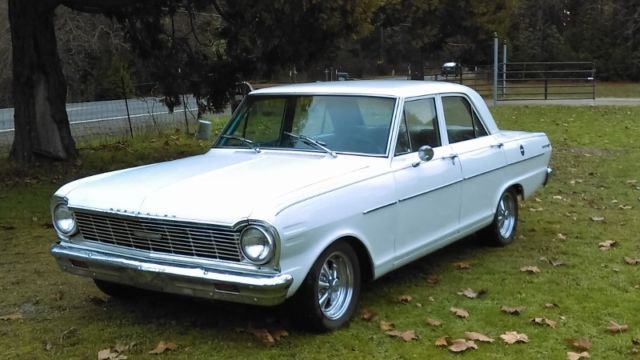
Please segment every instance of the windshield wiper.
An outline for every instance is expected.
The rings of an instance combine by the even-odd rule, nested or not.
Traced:
[[[239,136],[231,135],[222,135],[223,138],[237,140],[245,144],[255,151],[256,153],[260,153],[261,151],[259,145],[258,145],[254,142],[248,139]]]
[[[324,151],[330,155],[335,158],[337,157],[337,154],[333,151],[327,147],[325,143],[314,139],[302,134],[296,134],[289,132],[284,132],[284,134],[288,135],[296,139],[298,139],[305,143],[306,144],[315,147]]]

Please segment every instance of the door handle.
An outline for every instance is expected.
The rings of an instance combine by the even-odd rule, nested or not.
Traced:
[[[503,148],[504,144],[503,143],[499,143],[497,144],[493,144],[489,147],[494,148],[499,148],[497,149]]]
[[[442,158],[443,159],[449,159],[451,160],[453,165],[455,165],[455,159],[460,157],[459,156],[458,154],[451,154]]]

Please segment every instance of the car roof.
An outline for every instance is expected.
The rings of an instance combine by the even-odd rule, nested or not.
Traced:
[[[250,95],[302,94],[359,95],[402,97],[409,97],[442,93],[468,93],[473,90],[465,86],[446,82],[433,81],[405,80],[358,80],[356,81],[339,81],[325,82],[305,83],[285,85],[270,87],[252,91]]]

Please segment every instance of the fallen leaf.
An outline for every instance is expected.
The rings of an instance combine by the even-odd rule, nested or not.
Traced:
[[[259,339],[263,344],[267,346],[271,346],[275,345],[276,341],[272,335],[267,329],[261,328],[252,328],[250,327],[247,331],[249,332]]]
[[[98,360],[126,360],[127,356],[123,354],[119,351],[115,349],[107,348],[109,349],[104,349],[99,351],[97,357]]]
[[[519,342],[523,343],[527,343],[529,340],[526,334],[515,332],[517,331],[509,331],[499,336],[504,340],[502,341],[506,342],[508,344],[514,344]]]
[[[382,320],[379,322],[379,326],[381,330],[385,331],[389,331],[394,329],[396,327],[392,323]]]
[[[451,345],[447,348],[451,351],[456,353],[463,352],[470,349],[478,349],[478,348],[474,341],[463,339],[456,339],[451,342]]]
[[[540,207],[536,207],[538,208],[529,208],[529,211],[532,212],[540,212],[544,211],[544,208]]]
[[[153,354],[156,355],[161,354],[167,351],[172,351],[178,348],[176,344],[172,342],[168,342],[160,341],[156,347],[156,348],[150,351],[149,354]]]
[[[543,305],[545,306],[544,307],[549,309],[552,308],[556,308],[560,306],[554,303],[547,303]]]
[[[408,295],[402,295],[398,297],[398,301],[402,303],[408,303],[412,300],[412,296]]]
[[[361,311],[361,319],[368,322],[373,320],[375,317],[375,313],[372,311],[366,308]]]
[[[442,325],[442,323],[441,321],[429,318],[426,321],[427,324],[431,326],[437,327],[441,325]]]
[[[454,315],[460,318],[467,318],[469,317],[469,313],[465,310],[461,308],[451,307],[450,310]]]
[[[601,216],[592,216],[591,219],[592,221],[597,222],[601,222],[605,220],[605,217]]]
[[[437,338],[434,344],[436,346],[440,347],[444,346],[448,346],[449,344],[448,339],[450,338],[447,336],[443,336],[438,338]]]
[[[20,313],[15,313],[11,314],[0,316],[0,320],[11,321],[24,319],[24,316]]]
[[[477,292],[470,288],[466,288],[456,293],[459,295],[462,295],[466,297],[471,299],[475,299],[482,295],[486,293],[486,289],[481,289]]]
[[[614,321],[610,321],[609,324],[609,326],[607,328],[610,332],[615,333],[619,333],[624,332],[628,330],[628,325],[620,324]]]
[[[634,179],[630,179],[632,180],[628,180],[627,179],[626,184],[631,185],[635,185],[638,181]]]
[[[562,200],[563,198],[562,196],[556,195],[552,197],[554,200]]]
[[[576,339],[569,339],[568,338],[567,343],[576,350],[581,351],[586,351],[591,349],[592,345],[592,344],[588,339],[584,338],[578,338]]]
[[[275,341],[278,342],[282,340],[284,338],[289,336],[288,330],[282,329],[271,330],[271,334]]]
[[[631,339],[632,343],[632,344],[636,345],[640,345],[640,338],[634,337]]]
[[[519,307],[514,307],[504,306],[505,305],[501,306],[501,311],[512,315],[520,315],[525,309],[526,311],[526,307],[521,306]]]
[[[487,336],[481,333],[475,332],[465,332],[464,335],[466,339],[473,340],[483,342],[490,342],[490,343],[494,342],[494,339]]]
[[[620,204],[619,209],[624,210],[629,210],[633,209],[633,207],[629,205],[621,205]]]
[[[524,266],[526,267],[521,267],[520,270],[521,272],[536,273],[540,273],[540,269],[536,266]]]
[[[417,339],[417,337],[414,330],[410,330],[402,332],[403,331],[394,330],[390,330],[392,331],[387,331],[386,334],[393,337],[397,337],[401,338],[406,342],[412,341]]]
[[[548,326],[554,329],[557,323],[557,322],[543,317],[540,317],[536,318],[532,318],[530,321],[534,323],[534,324]]]
[[[427,283],[430,285],[434,285],[438,284],[441,280],[441,277],[437,275],[431,275],[427,277]]]
[[[577,360],[590,358],[590,357],[589,353],[585,351],[586,352],[579,353],[571,352],[567,352],[567,356],[568,360]]]
[[[469,269],[471,268],[471,264],[467,262],[461,261],[460,262],[456,262],[453,264],[456,268],[460,270]]]
[[[559,233],[555,236],[560,240],[566,240],[567,238],[564,234],[560,233]]]
[[[607,251],[616,246],[617,246],[617,241],[613,240],[606,240],[598,244],[601,251]]]
[[[640,264],[640,259],[636,258],[626,257],[625,255],[624,260],[624,262],[629,265],[636,265]]]

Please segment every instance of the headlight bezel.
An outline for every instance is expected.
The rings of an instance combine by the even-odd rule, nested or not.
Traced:
[[[240,234],[240,243],[239,243],[241,252],[245,259],[249,262],[256,265],[264,265],[270,262],[275,258],[276,252],[276,238],[272,231],[268,228],[259,224],[250,224],[243,228]],[[263,240],[262,245],[255,244],[245,244],[245,241],[249,240],[248,236],[252,236],[248,233],[251,231],[257,231],[262,236]],[[251,253],[253,252],[245,248],[249,246],[262,246],[265,248],[256,255]]]
[[[52,201],[51,207],[51,211],[52,223],[54,228],[59,235],[64,238],[68,238],[78,232],[77,220],[76,219],[73,211],[69,207],[66,199],[54,197]],[[70,226],[65,224],[60,221],[65,221],[70,222]]]

